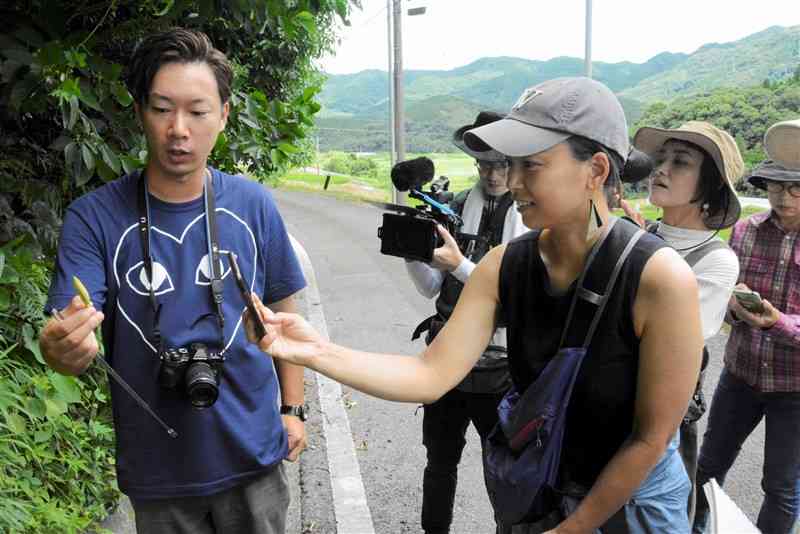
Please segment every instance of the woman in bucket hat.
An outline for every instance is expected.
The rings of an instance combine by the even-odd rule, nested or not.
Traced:
[[[704,121],[689,121],[678,128],[668,129],[645,127],[639,129],[634,138],[634,145],[654,159],[654,170],[649,181],[651,203],[663,209],[663,216],[659,221],[648,225],[648,230],[660,236],[689,263],[697,278],[700,294],[701,323],[704,341],[719,333],[739,271],[739,263],[735,254],[717,235],[720,229],[732,226],[739,218],[741,207],[732,183],[741,177],[744,165],[736,143],[728,133]],[[706,409],[702,388],[704,374],[701,370],[693,400],[681,426],[681,443],[680,450],[690,481],[695,482],[698,449],[697,422]],[[688,519],[693,520],[697,488],[693,486],[688,503]],[[638,215],[623,201],[623,209],[634,219]],[[706,366],[709,354],[704,348],[702,368]]]
[[[498,324],[507,324],[509,362],[515,389],[523,392],[555,354],[578,277],[594,244],[619,243],[618,235],[634,235],[634,225],[611,216],[605,190],[614,187],[629,151],[626,120],[614,93],[599,82],[583,77],[551,80],[525,90],[506,118],[465,133],[465,143],[474,150],[493,149],[509,157],[509,185],[525,225],[535,230],[490,251],[472,273],[448,323],[430,346],[417,358],[355,351],[326,341],[299,316],[260,309],[261,318],[268,326],[268,335],[258,341],[260,348],[274,357],[307,366],[366,393],[396,401],[431,402],[456,385],[472,368]],[[688,532],[686,501],[690,485],[677,450],[677,431],[693,391],[699,369],[702,344],[696,280],[687,264],[658,238],[645,233],[623,265],[577,376],[567,414],[566,430],[561,455],[561,490],[570,494],[561,500],[557,523],[503,525],[502,532],[542,532],[663,533]],[[248,335],[254,340],[248,317]]]
[[[771,209],[738,222],[731,231],[730,246],[738,256],[741,268],[737,290],[754,291],[760,295],[760,305],[747,310],[734,298],[730,300],[727,321],[732,325],[725,350],[724,365],[710,408],[708,423],[699,456],[697,474],[698,487],[712,478],[722,485],[744,442],[761,420],[765,422],[763,478],[761,482],[764,498],[757,520],[757,527],[763,534],[790,534],[800,512],[800,375],[800,221],[800,170],[791,170],[773,161],[765,161],[754,170],[748,180],[753,186],[766,190]],[[703,495],[699,494],[693,532],[702,533],[707,523],[708,507]],[[800,128],[794,133],[794,141],[800,144]]]

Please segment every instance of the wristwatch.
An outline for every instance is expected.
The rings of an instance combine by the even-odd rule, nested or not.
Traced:
[[[280,415],[289,415],[297,417],[302,421],[306,421],[307,419],[306,407],[302,405],[281,405],[280,410]]]

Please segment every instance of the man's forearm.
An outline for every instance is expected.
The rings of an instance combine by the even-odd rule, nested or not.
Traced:
[[[427,264],[417,261],[410,261],[406,260],[405,263],[407,271],[418,292],[423,296],[427,298],[433,298],[439,293],[444,275],[441,271],[433,268]]]
[[[304,404],[304,367],[283,361],[274,360],[280,385],[282,405],[300,405]],[[293,313],[297,313],[297,305],[293,294],[291,296],[271,304],[274,310],[280,312]]]
[[[276,368],[280,385],[282,405],[300,405],[304,404],[304,368],[284,361],[275,360]]]

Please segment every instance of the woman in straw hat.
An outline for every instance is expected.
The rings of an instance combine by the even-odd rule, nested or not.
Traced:
[[[689,263],[697,278],[700,294],[700,308],[703,337],[706,341],[718,333],[722,325],[732,291],[738,277],[739,263],[735,254],[717,235],[720,229],[731,227],[739,218],[741,207],[733,187],[733,181],[740,178],[744,167],[743,161],[735,141],[728,133],[706,122],[690,121],[675,129],[644,127],[638,130],[634,139],[634,146],[653,157],[654,170],[650,178],[650,203],[663,209],[663,217],[657,222],[648,225],[648,229],[661,237]],[[689,477],[694,483],[697,467],[698,441],[696,422],[706,409],[702,389],[703,375],[702,370],[694,396],[681,427],[681,454]],[[688,503],[688,517],[693,520],[697,488],[693,486]],[[623,201],[623,207],[627,214],[641,223],[641,216]],[[708,363],[708,352],[704,347],[702,369]]]
[[[615,187],[629,152],[626,118],[617,99],[606,86],[587,78],[560,78],[527,89],[504,119],[467,132],[464,141],[475,150],[495,149],[509,158],[509,185],[525,225],[535,230],[490,251],[471,274],[449,322],[418,358],[360,352],[328,342],[299,316],[272,312],[257,303],[269,333],[257,343],[271,356],[309,367],[366,393],[394,401],[432,402],[454,386],[472,369],[498,324],[507,324],[509,366],[516,391],[524,392],[554,357],[576,287],[590,251],[599,255],[629,236],[640,237],[622,267],[614,291],[610,294],[577,376],[566,412],[566,424],[556,491],[562,497],[552,525],[526,523],[529,517],[501,526],[501,532],[602,533],[648,532],[669,534],[689,531],[685,505],[690,485],[677,450],[677,432],[699,373],[702,342],[696,279],[687,264],[660,239],[610,215],[605,192]],[[594,297],[581,289],[580,306],[591,308]],[[248,335],[254,340],[248,316]]]

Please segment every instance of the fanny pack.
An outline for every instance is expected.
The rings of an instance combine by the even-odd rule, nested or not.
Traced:
[[[625,224],[612,217],[606,226],[604,234],[592,248],[575,290],[557,352],[544,368],[536,380],[521,393],[512,387],[505,396],[498,407],[499,420],[484,444],[484,474],[489,495],[497,518],[503,525],[513,525],[524,521],[539,520],[554,510],[558,504],[554,490],[557,481],[568,406],[577,375],[622,267],[635,245],[645,232],[641,229],[627,230],[628,236],[609,242],[613,246],[602,247],[615,224]],[[587,314],[574,312],[579,299],[596,307],[590,321],[586,321]],[[588,273],[591,280],[606,280],[603,293],[599,294],[584,286]],[[579,339],[584,330],[586,334],[581,347],[564,347],[565,341]],[[573,324],[573,316],[578,326]]]
[[[510,374],[508,366],[507,352],[505,347],[489,344],[470,372],[454,389],[467,393],[492,394],[506,393],[511,383]],[[437,314],[422,321],[413,334],[412,340],[417,339],[422,333],[427,331],[426,344],[430,345],[445,323]]]

